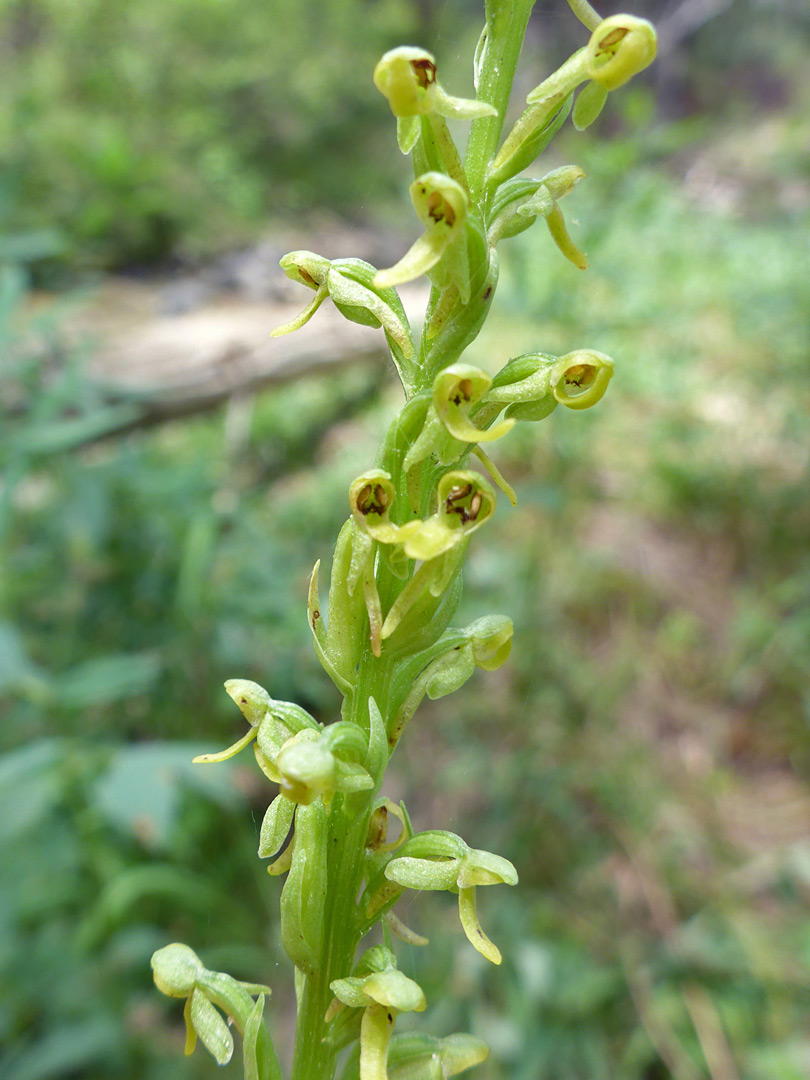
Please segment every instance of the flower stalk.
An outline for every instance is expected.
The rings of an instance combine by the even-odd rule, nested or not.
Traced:
[[[517,871],[506,858],[473,848],[457,834],[434,830],[414,834],[405,805],[396,806],[383,795],[386,766],[425,696],[435,700],[507,662],[513,627],[507,615],[483,616],[467,627],[453,627],[466,552],[494,515],[499,487],[515,505],[515,492],[487,453],[519,423],[543,420],[560,405],[577,411],[600,401],[614,372],[610,356],[582,347],[559,357],[540,351],[507,360],[494,377],[461,358],[483,326],[498,283],[498,245],[542,219],[561,254],[583,270],[588,262],[569,236],[559,204],[585,175],[575,164],[523,177],[569,114],[577,88],[587,83],[573,111],[580,127],[594,121],[607,96],[653,60],[656,35],[647,21],[623,14],[602,20],[585,0],[568,0],[587,31],[580,49],[528,95],[526,108],[502,142],[503,122],[533,0],[485,0],[486,23],[473,61],[476,99],[456,98],[439,82],[437,58],[410,45],[385,53],[372,76],[396,119],[399,148],[411,157],[415,177],[409,192],[423,232],[390,267],[379,269],[357,259],[329,260],[303,249],[285,256],[281,265],[288,277],[315,293],[299,315],[274,333],[299,331],[328,299],[345,318],[381,330],[406,398],[377,455],[351,484],[331,564],[327,603],[321,604],[320,563],[314,567],[306,604],[314,651],[342,699],[340,712],[325,725],[294,703],[277,701],[258,684],[238,678],[225,685],[250,727],[230,748],[194,759],[212,765],[252,745],[258,767],[273,787],[260,831],[258,852],[273,877],[282,877],[280,937],[294,969],[298,1016],[290,1080],[334,1080],[339,1053],[354,1045],[342,1075],[348,1080],[436,1080],[462,1072],[486,1058],[486,1046],[472,1034],[396,1033],[397,1016],[429,1005],[421,988],[397,967],[392,937],[429,948],[428,939],[405,925],[393,909],[407,891],[438,890],[457,895],[460,926],[474,948],[495,965],[502,954],[481,927],[477,909],[478,886],[517,885]],[[268,989],[208,971],[186,945],[170,945],[154,955],[155,982],[163,993],[186,1000],[187,1050],[199,1039],[220,1063],[230,1058],[235,1044],[223,1012],[242,1035],[245,1080],[283,1080],[263,1014]],[[433,285],[420,335],[411,328],[395,287],[426,274]],[[445,119],[471,123],[463,160]],[[384,943],[358,951],[379,925]],[[388,839],[389,818],[398,819],[399,836]],[[495,486],[472,464],[475,457],[491,475]]]

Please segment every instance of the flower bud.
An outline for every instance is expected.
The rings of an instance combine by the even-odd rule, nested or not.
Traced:
[[[173,943],[156,951],[151,958],[154,981],[159,991],[168,997],[185,998],[192,992],[197,981],[206,970],[196,954],[191,948],[181,943]]]
[[[651,64],[657,53],[657,38],[655,28],[646,20],[625,14],[618,14],[605,19],[594,31],[586,49],[587,75],[610,92],[628,81],[636,74]]]

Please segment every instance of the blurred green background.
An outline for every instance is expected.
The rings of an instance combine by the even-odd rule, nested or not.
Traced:
[[[585,136],[566,130],[549,152],[547,169],[572,161],[588,174],[564,207],[592,264],[583,276],[535,229],[505,244],[495,313],[467,357],[492,371],[518,352],[593,346],[615,356],[618,375],[598,409],[519,428],[493,454],[520,494],[472,548],[461,620],[498,610],[515,618],[516,644],[509,665],[419,713],[391,769],[388,794],[406,799],[417,827],[447,827],[515,862],[522,883],[481,896],[482,923],[506,956],[496,972],[466,945],[450,897],[425,896],[403,905],[406,922],[432,938],[429,951],[402,946],[401,966],[424,983],[431,1011],[418,1022],[437,1034],[472,1029],[493,1045],[480,1080],[806,1080],[810,1073],[810,506],[808,502],[810,385],[810,10],[799,0],[639,0],[630,10],[660,21],[660,63],[617,95]],[[254,855],[268,788],[249,763],[195,771],[191,754],[228,744],[243,728],[221,682],[248,676],[330,721],[338,701],[310,650],[304,608],[306,579],[316,558],[328,558],[358,463],[370,463],[398,394],[363,362],[241,402],[240,438],[232,438],[233,406],[97,441],[121,420],[86,370],[92,347],[65,333],[65,320],[112,274],[141,281],[195,272],[282,230],[309,248],[328,214],[352,228],[415,232],[404,195],[409,176],[369,73],[381,51],[407,41],[435,50],[450,92],[470,93],[468,58],[480,27],[479,3],[462,0],[0,0],[0,235],[0,1073],[5,1080],[237,1077],[237,1063],[219,1071],[201,1051],[184,1061],[181,1011],[153,991],[147,958],[167,940],[187,940],[210,966],[273,985],[268,1015],[282,1047],[292,1036],[291,972],[277,940],[277,885]],[[564,2],[537,5],[518,82],[525,93],[582,39]]]

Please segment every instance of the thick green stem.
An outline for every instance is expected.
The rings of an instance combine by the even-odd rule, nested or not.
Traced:
[[[330,814],[328,844],[327,887],[322,958],[316,971],[303,977],[299,991],[297,1027],[291,1080],[332,1080],[336,1064],[337,1052],[324,1044],[325,1025],[324,1016],[332,998],[330,982],[351,974],[360,938],[357,899],[361,888],[364,856],[373,799],[369,797],[366,807],[354,816],[347,810],[346,799],[336,797]],[[368,697],[382,700],[390,676],[387,663],[373,656],[370,647],[359,664],[356,688],[352,698],[351,721],[368,728]]]
[[[489,0],[487,7],[488,22],[485,30],[486,40],[481,50],[477,92],[477,98],[494,106],[498,115],[480,118],[472,122],[465,159],[465,167],[473,200],[479,198],[482,192],[487,168],[495,153],[501,133],[517,65],[534,0]]]
[[[299,993],[299,1003],[293,1066],[290,1080],[333,1080],[337,1052],[324,1044],[325,1025],[324,1017],[332,997],[329,983],[350,974],[359,940],[356,913],[356,900],[360,885],[364,850],[370,812],[366,811],[354,821],[349,820],[342,807],[336,807],[330,819],[329,843],[330,852],[326,906],[326,921],[322,961],[317,970],[303,978]]]

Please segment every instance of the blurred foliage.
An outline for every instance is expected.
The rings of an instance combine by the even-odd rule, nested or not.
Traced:
[[[417,897],[402,914],[437,950],[402,949],[402,968],[424,982],[436,1031],[475,1030],[494,1048],[480,1080],[805,1080],[810,1071],[806,1017],[810,1000],[810,741],[809,277],[805,270],[810,207],[806,86],[787,86],[794,107],[755,117],[732,78],[768,45],[798,71],[801,11],[764,33],[766,5],[747,0],[750,25],[736,17],[721,57],[722,17],[698,36],[690,92],[717,98],[705,54],[722,63],[737,119],[720,131],[703,117],[655,127],[644,91],[605,113],[595,137],[562,142],[559,154],[588,173],[565,207],[574,237],[591,258],[586,276],[566,264],[543,234],[517,237],[504,253],[502,285],[491,322],[469,358],[491,370],[527,348],[598,347],[616,356],[617,373],[605,402],[588,414],[552,415],[539,430],[518,429],[492,451],[521,496],[516,513],[504,505],[471,556],[461,621],[495,609],[515,617],[516,647],[508,667],[418,714],[395,763],[390,795],[405,798],[419,828],[441,823],[515,861],[522,883],[507,896],[480,898],[482,922],[506,956],[495,978],[466,944],[448,898]],[[250,765],[192,770],[191,755],[228,744],[244,725],[220,684],[230,676],[251,677],[328,721],[337,702],[310,651],[304,606],[307,577],[316,558],[328,558],[358,461],[370,462],[391,409],[383,402],[336,426],[336,417],[369,389],[365,370],[309,379],[259,398],[238,418],[215,415],[83,446],[115,425],[59,326],[74,297],[27,305],[32,268],[82,258],[97,265],[205,248],[276,207],[322,203],[324,174],[347,199],[377,198],[389,180],[353,170],[351,139],[370,104],[365,82],[342,77],[411,32],[417,9],[397,2],[364,5],[367,41],[354,36],[358,5],[212,3],[4,2],[8,94],[0,107],[7,185],[0,200],[0,709],[0,1074],[6,1080],[214,1077],[216,1067],[200,1054],[185,1062],[178,1014],[152,991],[147,959],[155,946],[182,937],[211,965],[274,985],[268,1014],[282,1044],[291,1031],[291,975],[277,944],[277,888],[254,855],[268,788]],[[315,90],[297,57],[310,49],[334,63]],[[433,10],[431,33],[439,42],[456,7]],[[313,169],[303,130],[326,153],[330,166]],[[384,108],[362,136],[371,161]],[[321,110],[319,93],[347,103],[345,116]]]
[[[63,228],[73,264],[118,265],[162,259],[234,241],[234,231],[244,239],[268,213],[327,204],[343,209],[361,204],[368,196],[368,172],[356,169],[355,133],[363,127],[363,151],[368,161],[396,160],[380,152],[385,103],[369,91],[371,81],[356,74],[371,71],[380,53],[414,32],[413,11],[405,0],[329,0],[273,0],[272,4],[243,0],[132,0],[111,4],[106,0],[1,0],[0,17],[5,91],[0,109],[0,168],[19,196],[22,227],[38,227],[44,219]],[[382,164],[377,188],[391,181]],[[322,192],[322,176],[331,177],[331,191]]]

